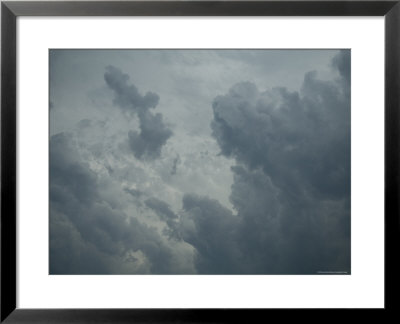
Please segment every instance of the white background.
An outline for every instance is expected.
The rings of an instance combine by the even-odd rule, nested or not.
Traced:
[[[288,18],[266,17],[242,18],[182,18],[60,18],[18,17],[18,24],[18,259],[18,308],[151,308],[222,307],[226,308],[325,307],[384,307],[384,296],[384,21],[383,17],[339,18]],[[352,275],[260,276],[224,276],[176,275],[164,276],[148,275],[116,276],[48,276],[48,48],[352,48],[352,165],[351,169],[352,193],[352,262]]]

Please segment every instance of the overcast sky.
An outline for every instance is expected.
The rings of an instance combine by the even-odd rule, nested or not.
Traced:
[[[50,50],[50,274],[313,274],[331,272],[350,273],[350,51],[328,50]]]

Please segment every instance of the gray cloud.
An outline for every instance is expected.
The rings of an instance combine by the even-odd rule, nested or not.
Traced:
[[[213,101],[214,119],[211,126],[215,137],[224,155],[233,157],[250,168],[261,167],[278,185],[295,194],[302,190],[305,186],[316,193],[331,197],[345,196],[349,193],[350,165],[350,101],[348,96],[342,96],[341,91],[345,85],[342,78],[339,82],[318,80],[315,71],[305,74],[304,82],[300,93],[288,91],[284,88],[277,88],[262,93],[250,82],[234,85],[227,95],[218,97]]]
[[[133,197],[138,198],[141,196],[142,196],[143,193],[139,190],[127,188],[125,188],[124,191],[132,195]]]
[[[172,168],[170,173],[171,175],[175,175],[177,172],[177,168],[178,166],[181,162],[179,154],[178,154],[174,160],[173,159],[173,163]]]
[[[332,66],[338,69],[341,77],[334,81],[319,80],[315,72],[306,73],[300,92],[290,92],[283,87],[261,92],[251,82],[242,82],[232,87],[227,95],[216,97],[213,103],[214,118],[211,127],[223,155],[235,158],[237,165],[232,170],[234,177],[230,199],[237,212],[237,219],[216,203],[206,199],[184,198],[183,204],[187,216],[182,221],[191,224],[183,227],[185,240],[195,246],[198,253],[197,259],[199,271],[205,273],[230,273],[227,264],[240,273],[284,273],[291,274],[316,273],[320,271],[350,271],[350,104],[348,79],[350,75],[349,55],[342,51],[333,61]]]
[[[227,274],[240,273],[240,265],[238,261],[240,260],[240,250],[237,245],[236,234],[238,222],[238,218],[233,215],[231,211],[221,205],[217,200],[213,200],[206,197],[202,197],[187,194],[183,198],[183,205],[184,213],[181,220],[181,230],[183,239],[187,242],[195,247],[197,252],[196,264],[197,272],[205,274],[217,274],[222,273]]]
[[[168,139],[173,134],[171,130],[163,123],[162,114],[158,113],[154,115],[147,111],[139,114],[140,118],[140,126],[141,132],[139,133],[135,131],[129,131],[128,135],[129,137],[129,143],[132,150],[137,158],[141,158],[145,156],[152,159],[160,157],[161,153],[161,149],[166,143]]]
[[[129,76],[117,68],[112,66],[108,66],[104,78],[107,84],[115,93],[114,104],[118,106],[131,117],[137,114],[140,124],[140,133],[136,131],[129,131],[128,135],[130,146],[136,158],[140,159],[145,158],[154,159],[160,157],[162,148],[173,133],[163,122],[163,117],[161,113],[154,114],[148,109],[156,107],[159,101],[159,96],[152,92],[147,92],[143,97],[139,92],[137,88],[133,85],[128,85]]]
[[[109,254],[100,252],[96,246],[84,240],[80,233],[64,214],[60,213],[55,209],[51,208],[50,229],[50,266],[49,270],[50,274],[104,274],[112,272],[113,268],[112,264],[115,258]]]
[[[151,197],[145,201],[146,206],[155,212],[160,219],[165,222],[167,226],[164,230],[163,233],[169,237],[174,239],[181,240],[181,235],[179,229],[179,223],[178,215],[175,214],[167,203],[155,197]]]
[[[232,189],[231,200],[238,212],[241,222],[239,227],[237,240],[243,252],[244,258],[242,262],[246,267],[246,273],[308,274],[314,274],[318,271],[349,271],[350,267],[349,260],[350,247],[349,242],[349,228],[350,222],[349,207],[344,200],[322,200],[306,191],[302,196],[293,196],[285,190],[274,185],[271,178],[261,169],[249,170],[245,167],[241,166],[233,169],[235,175]]]
[[[157,212],[158,215],[164,220],[173,220],[177,218],[177,215],[172,211],[167,203],[154,197],[151,197],[145,201],[146,205],[150,208]]]
[[[104,78],[107,84],[115,93],[114,104],[126,111],[133,114],[137,113],[141,111],[146,111],[150,108],[155,108],[158,104],[159,100],[159,96],[152,92],[147,92],[143,97],[139,92],[136,86],[132,84],[130,86],[128,83],[129,79],[130,79],[128,75],[123,73],[121,70],[113,66],[108,66],[104,75]]]
[[[351,54],[350,50],[341,50],[338,55],[337,55],[333,58],[332,63],[333,67],[337,69],[342,77],[347,81],[349,82],[350,81],[351,71]]]
[[[190,272],[190,264],[180,264],[176,258],[186,257],[177,247],[173,248],[168,243],[155,229],[141,222],[132,215],[127,215],[115,201],[108,201],[106,197],[102,197],[99,190],[102,183],[99,179],[97,174],[90,169],[89,165],[82,161],[70,134],[61,133],[51,137],[50,144],[50,229],[50,273],[70,273],[158,273],[162,274],[171,273]],[[167,217],[171,216],[171,211],[160,201],[152,199],[146,203],[157,210]],[[134,255],[142,256],[140,261]]]
[[[59,61],[53,58],[51,96],[57,106],[52,113],[50,147],[50,274],[57,274],[177,274],[181,273],[220,274],[313,274],[317,271],[350,271],[350,51],[341,51],[331,62],[332,72],[325,69],[333,51],[231,51],[168,51],[168,63],[158,58],[164,51],[102,51],[95,55],[88,51],[60,51]],[[162,113],[157,113],[160,97],[152,92],[142,93],[129,80],[129,75],[110,65],[103,76],[102,69],[109,61],[141,79],[139,84],[150,85],[162,96]],[[174,120],[174,138],[169,127],[163,119]],[[318,72],[303,73],[308,67],[317,68]],[[114,109],[110,109],[110,94],[112,90]],[[282,83],[285,87],[268,88]],[[252,82],[236,82],[248,79]],[[211,129],[206,126],[212,120]]]

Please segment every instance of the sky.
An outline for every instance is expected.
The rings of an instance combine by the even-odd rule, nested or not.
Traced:
[[[50,178],[50,248],[49,274],[311,274],[350,273],[350,50],[55,50],[49,50]]]

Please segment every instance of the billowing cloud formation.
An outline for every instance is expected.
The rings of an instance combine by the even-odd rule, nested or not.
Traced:
[[[208,274],[223,273],[227,274],[236,273],[240,273],[238,266],[240,258],[238,254],[239,250],[237,246],[236,235],[238,219],[232,215],[231,211],[221,206],[219,202],[205,197],[200,197],[193,195],[185,195],[183,199],[183,206],[184,212],[181,222],[181,231],[184,240],[195,247],[197,252],[196,266],[198,273]]]
[[[350,158],[350,100],[342,97],[339,86],[343,83],[336,83],[318,80],[315,73],[308,73],[305,77],[302,91],[290,93],[285,88],[278,88],[261,94],[252,83],[243,83],[235,85],[226,96],[217,97],[213,103],[214,119],[212,123],[213,133],[221,148],[222,154],[233,157],[250,168],[261,167],[281,187],[294,195],[306,188],[322,195],[333,197],[343,196],[349,192]]]
[[[121,108],[131,113],[137,113],[140,111],[146,111],[150,108],[155,108],[158,104],[159,100],[159,96],[152,92],[147,92],[143,97],[139,92],[136,86],[127,84],[130,79],[128,75],[123,73],[121,70],[113,66],[108,66],[104,75],[104,78],[107,84],[111,89],[115,91],[114,103]]]
[[[338,55],[337,55],[333,58],[332,63],[333,67],[337,69],[344,80],[345,81],[349,83],[350,82],[351,72],[351,60],[350,51],[348,50],[344,50],[340,51]],[[346,88],[345,90],[350,90]],[[348,85],[350,84],[346,84],[346,86]]]
[[[135,156],[140,159],[145,157],[151,159],[159,158],[161,154],[161,149],[166,143],[173,133],[163,122],[163,117],[161,113],[154,114],[148,109],[156,107],[159,101],[159,96],[152,92],[147,92],[143,97],[139,92],[137,88],[133,85],[128,85],[129,76],[117,68],[112,66],[108,66],[104,78],[107,84],[115,93],[114,104],[120,107],[129,116],[137,115],[140,123],[140,133],[136,131],[131,131],[128,133],[130,146]]]
[[[178,154],[173,161],[173,163],[172,168],[170,173],[171,175],[175,175],[177,171],[177,168],[181,161],[180,162],[180,158],[179,154]]]
[[[197,266],[203,273],[229,273],[228,265],[242,273],[316,273],[320,271],[341,271],[350,272],[350,106],[349,89],[350,65],[348,51],[344,51],[334,58],[332,65],[340,71],[340,77],[334,81],[319,81],[315,72],[306,73],[301,92],[290,92],[284,88],[277,88],[261,93],[255,85],[249,82],[240,83],[232,87],[227,95],[216,97],[213,103],[214,119],[211,125],[213,134],[221,149],[221,154],[235,158],[237,166],[233,167],[234,179],[230,200],[239,214],[235,217],[221,207],[217,202],[198,198],[184,198],[184,208],[189,215],[192,226],[183,226],[184,238],[195,247],[198,253]]]
[[[128,133],[130,146],[136,157],[139,158],[146,156],[153,159],[158,158],[161,154],[161,149],[163,145],[165,145],[168,139],[172,135],[172,131],[165,126],[162,118],[162,114],[158,113],[155,115],[147,111],[139,114],[140,118],[140,133],[135,131],[131,131]]]
[[[135,59],[115,61],[112,54],[97,62],[89,73],[76,77],[78,70],[65,67],[82,61],[73,58],[93,54],[63,52],[67,57],[51,68],[60,84],[54,83],[50,90],[58,108],[51,111],[50,166],[50,274],[313,274],[326,271],[350,272],[350,51],[341,51],[332,61],[333,51],[313,51],[294,54],[290,51],[257,51],[257,61],[254,51],[231,51],[235,56],[234,62],[221,51],[196,51],[184,52],[188,59],[195,54],[196,60],[179,61],[180,51],[171,51],[167,66],[158,59],[162,51],[148,52],[134,51],[127,56]],[[143,94],[129,82],[129,76],[110,65],[103,77],[114,95],[113,106],[119,109],[119,115],[111,109],[109,92],[99,88],[89,96],[94,101],[86,102],[85,97],[64,99],[66,88],[76,93],[88,75],[95,79],[85,90],[98,83],[97,74],[109,62],[132,70],[146,82],[153,82],[163,98],[164,117],[174,121],[174,136],[160,113],[154,112],[160,100],[157,94],[150,92]],[[271,56],[288,56],[309,61],[309,54],[325,59],[324,63],[306,65],[322,68],[322,74],[309,72],[298,63],[268,68],[269,62],[282,63],[279,58],[271,61]],[[148,68],[160,70],[160,78],[149,78]],[[284,74],[296,74],[297,82],[285,81]],[[71,78],[66,85],[63,80],[71,73]],[[282,83],[288,87],[268,88]],[[332,71],[324,70],[329,60]],[[300,72],[304,78],[300,88]],[[239,82],[249,78],[254,82]]]
[[[181,244],[170,242],[154,228],[138,220],[135,216],[126,213],[122,205],[99,192],[103,181],[80,157],[71,134],[61,133],[51,137],[50,146],[50,261],[50,273],[54,274],[63,273],[73,274],[120,273],[192,273],[191,251]],[[147,205],[156,210],[168,220],[175,217],[167,205],[154,198],[147,200]],[[136,191],[128,190],[127,194],[136,194]]]

